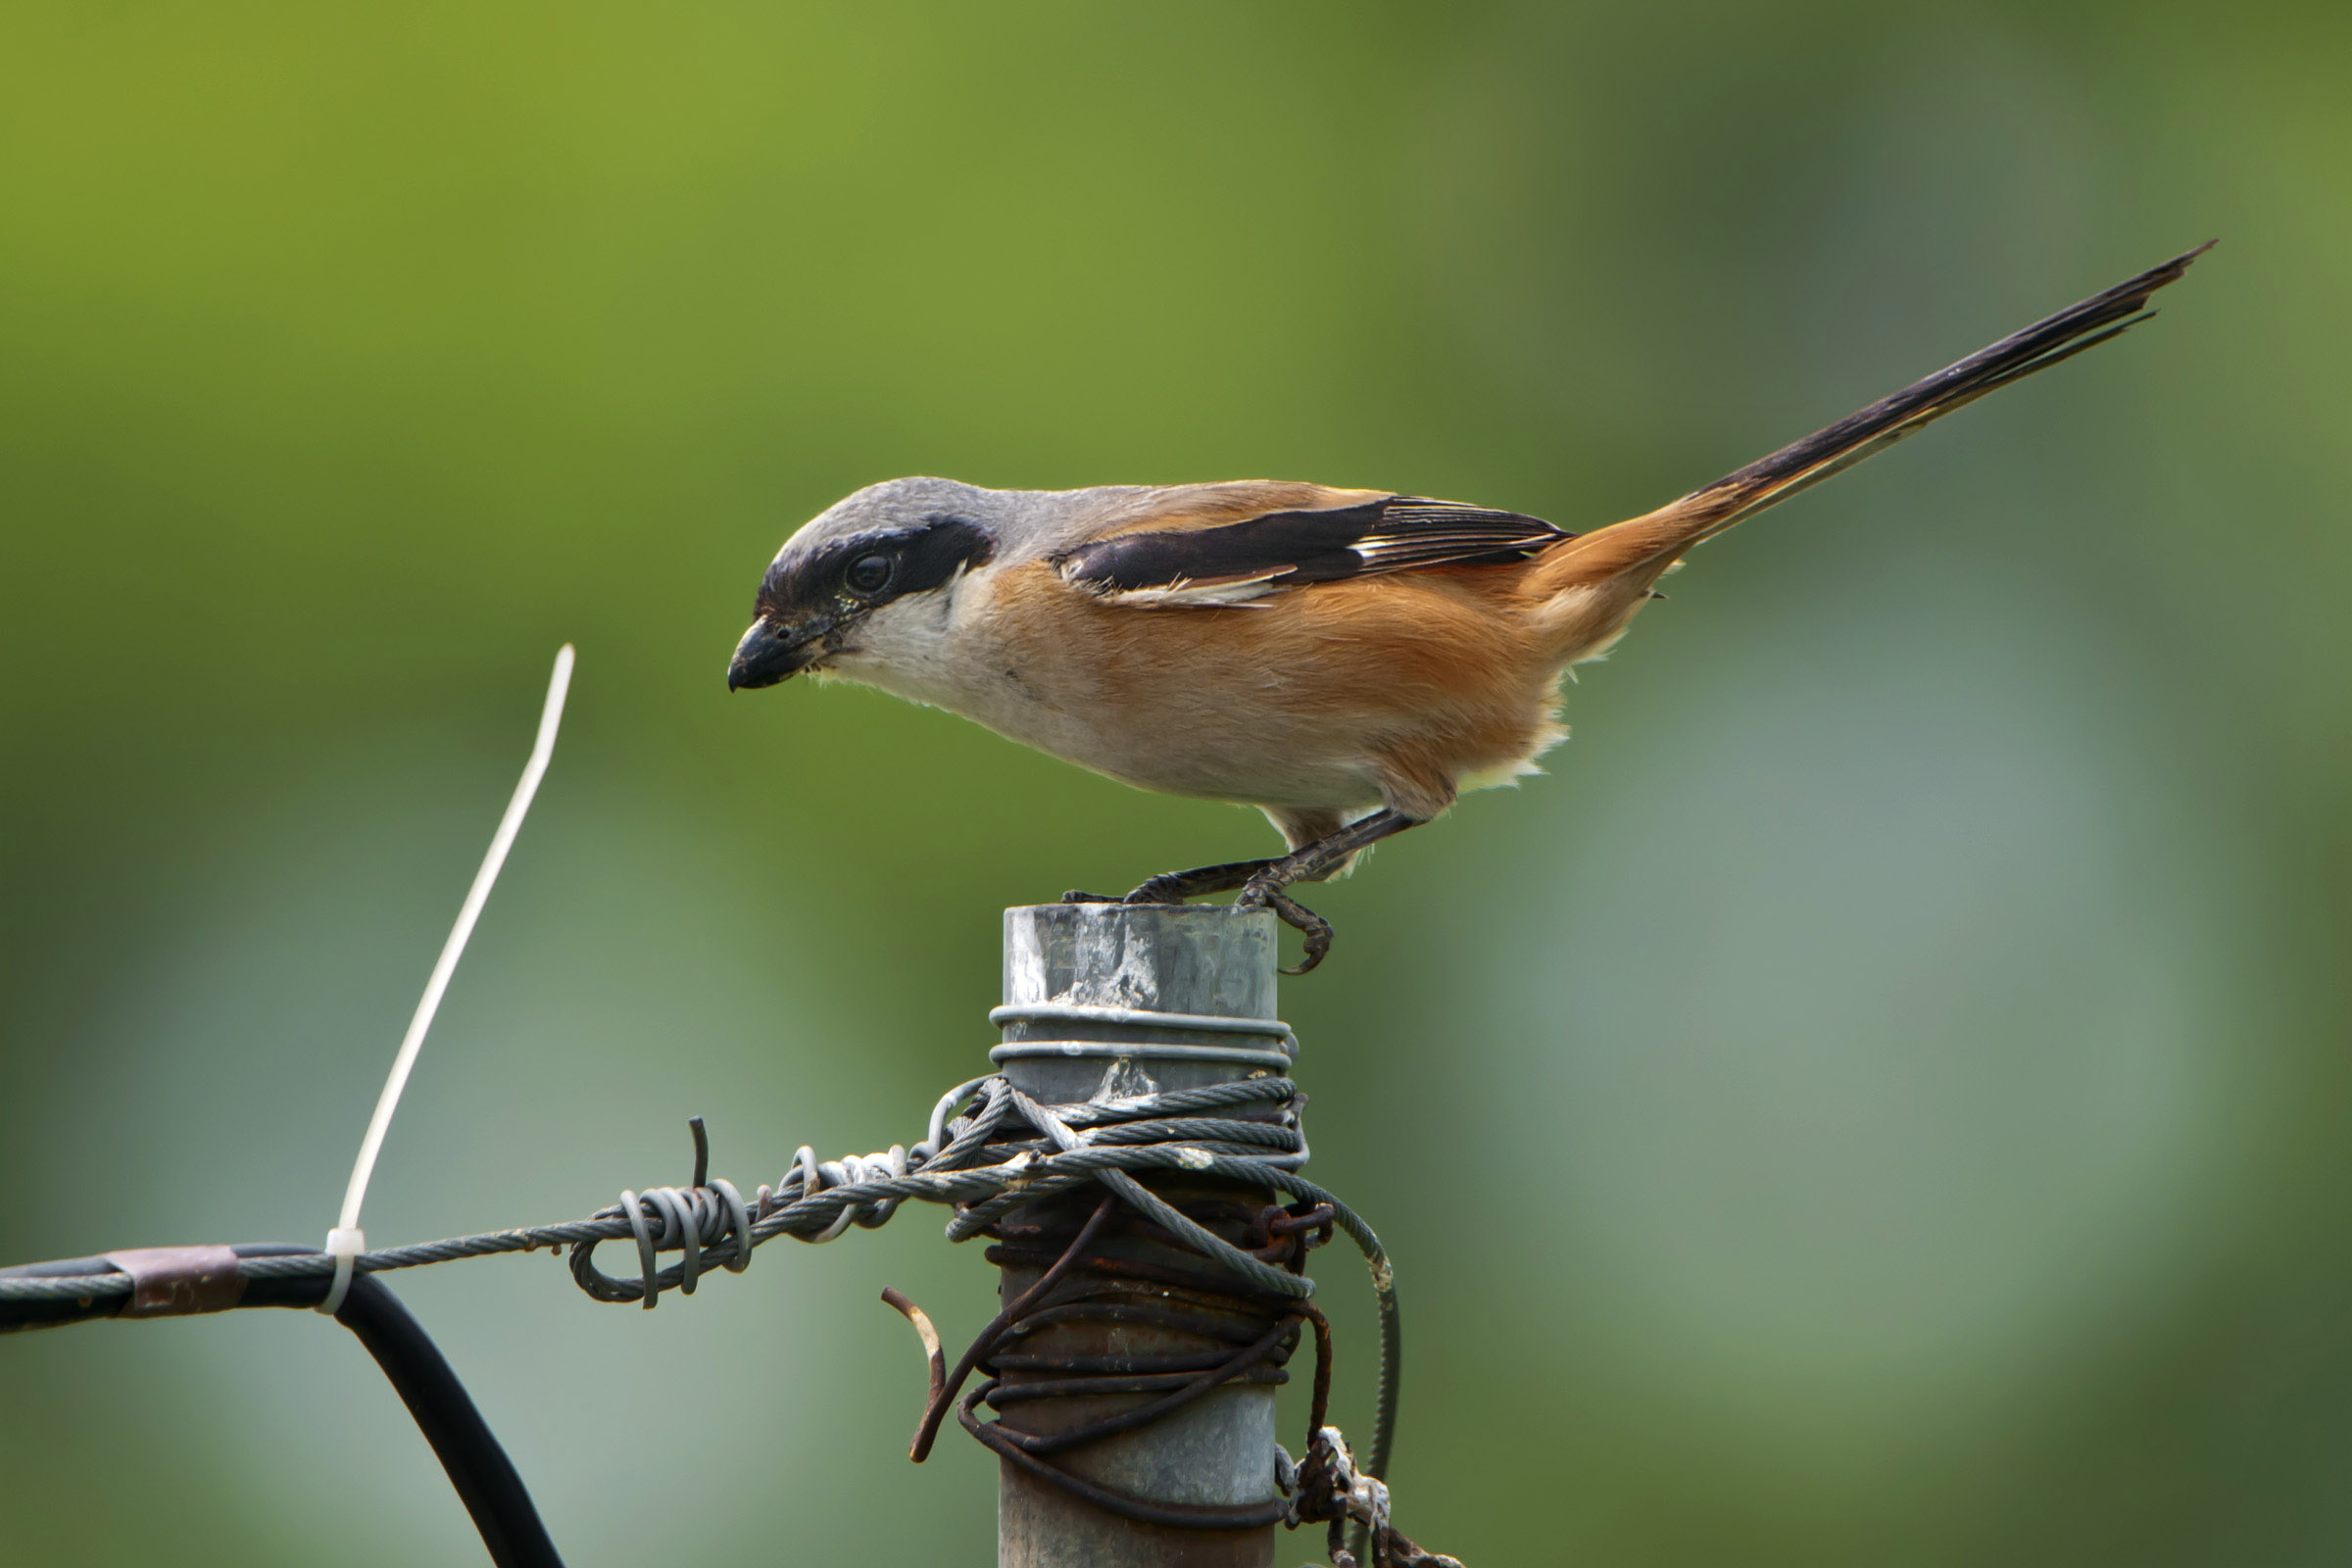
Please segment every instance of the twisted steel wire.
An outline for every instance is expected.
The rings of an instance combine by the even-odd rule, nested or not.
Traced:
[[[1364,1255],[1378,1302],[1382,1347],[1369,1475],[1385,1475],[1394,1442],[1401,1328],[1392,1268],[1376,1234],[1352,1207],[1296,1171],[1307,1153],[1294,1080],[1278,1075],[1077,1104],[1044,1105],[994,1074],[962,1083],[939,1098],[921,1141],[881,1152],[823,1161],[804,1146],[784,1175],[747,1201],[732,1184],[698,1171],[690,1185],[633,1191],[582,1220],[488,1232],[368,1251],[356,1259],[357,1272],[374,1273],[475,1257],[569,1247],[574,1280],[596,1300],[653,1304],[669,1289],[691,1295],[708,1268],[742,1273],[756,1249],[783,1235],[812,1245],[834,1240],[852,1225],[878,1228],[907,1200],[956,1207],[946,1234],[957,1242],[980,1234],[1009,1210],[1093,1182],[1201,1255],[1267,1294],[1304,1302],[1314,1282],[1264,1262],[1195,1223],[1133,1179],[1138,1172],[1172,1171],[1271,1188],[1304,1202],[1329,1205],[1335,1223]],[[0,1300],[90,1300],[131,1294],[130,1276],[116,1273],[0,1278]],[[247,1280],[332,1274],[335,1260],[319,1253],[240,1258],[236,1269]],[[607,1275],[593,1264],[596,1245],[627,1238],[640,1265],[634,1278]],[[1276,1122],[1212,1114],[1242,1107],[1278,1108]],[[675,1250],[680,1261],[657,1268],[658,1252]]]

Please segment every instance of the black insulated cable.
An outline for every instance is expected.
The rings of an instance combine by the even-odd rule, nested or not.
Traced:
[[[562,1562],[522,1480],[444,1356],[393,1293],[370,1274],[356,1275],[334,1319],[353,1332],[380,1367],[420,1429],[471,1517],[496,1568],[562,1568]],[[62,1300],[0,1300],[0,1332],[24,1330],[120,1315],[132,1298],[122,1295]],[[247,1278],[236,1307],[315,1308],[324,1299],[331,1276]],[[0,1277],[82,1277],[120,1272],[107,1258],[91,1257],[0,1268]],[[231,1249],[239,1258],[316,1254],[316,1248],[278,1244],[246,1244]]]

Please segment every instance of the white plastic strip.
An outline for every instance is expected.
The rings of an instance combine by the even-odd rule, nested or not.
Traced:
[[[392,1118],[437,1009],[550,762],[575,660],[574,647],[565,643],[558,653],[532,752],[432,972],[395,1058],[357,1155],[336,1227],[330,1231],[325,1250],[337,1260],[332,1282],[318,1310],[328,1315],[338,1310],[348,1290],[356,1257],[366,1247],[359,1221],[367,1188]]]

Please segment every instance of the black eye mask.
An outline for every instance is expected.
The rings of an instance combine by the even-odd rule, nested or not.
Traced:
[[[993,557],[995,540],[977,522],[944,514],[927,519],[919,527],[866,532],[831,542],[810,557],[771,566],[758,601],[759,612],[780,621],[798,621],[819,611],[835,611],[846,600],[851,613],[866,612],[906,595],[939,588],[962,569],[981,564]],[[893,564],[890,577],[873,592],[860,591],[849,581],[852,571],[873,556],[883,556]]]

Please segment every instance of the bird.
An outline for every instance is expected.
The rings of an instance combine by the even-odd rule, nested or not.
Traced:
[[[2109,340],[2153,315],[2149,297],[2181,277],[2212,240],[2076,304],[1656,510],[1580,533],[1525,514],[1398,492],[1260,479],[1048,491],[987,488],[936,477],[899,477],[858,490],[794,531],[763,573],[727,675],[730,690],[769,687],[801,673],[855,682],[961,715],[1014,741],[1144,790],[1255,806],[1284,837],[1288,854],[1155,874],[1122,897],[1071,891],[1064,902],[1164,904],[1232,891],[1302,933],[1302,974],[1330,952],[1333,927],[1290,891],[1346,872],[1372,844],[1442,816],[1463,792],[1518,779],[1565,733],[1557,718],[1564,673],[1608,652],[1689,551],[1975,400]]]

